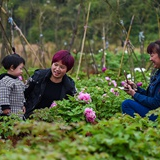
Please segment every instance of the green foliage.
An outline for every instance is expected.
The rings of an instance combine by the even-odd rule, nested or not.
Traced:
[[[160,141],[160,130],[159,119],[155,122],[150,121],[146,118],[142,118],[138,115],[134,118],[126,115],[122,116],[121,114],[115,114],[111,119],[107,120],[103,119],[96,124],[87,124],[84,122],[70,123],[70,124],[54,122],[52,123],[48,123],[40,121],[27,120],[26,122],[17,122],[12,130],[12,137],[7,140],[0,140],[0,156],[1,160],[9,160],[11,156],[13,160],[21,159],[26,160],[31,159],[33,160],[38,159],[40,160],[45,159],[47,160],[54,159],[58,160],[61,159],[72,160],[70,159],[78,160],[82,159],[87,160],[89,159],[94,160],[101,160],[105,159],[112,160],[123,159],[127,160],[142,159],[148,159],[158,160],[160,157],[159,149]],[[157,110],[157,114],[159,114],[160,110]]]
[[[21,120],[18,116],[14,115],[10,115],[12,116],[0,116],[0,127],[1,125],[0,130],[0,137],[4,138],[8,138],[7,137],[12,135],[13,134],[12,131],[14,126],[16,122],[16,121],[20,121]]]

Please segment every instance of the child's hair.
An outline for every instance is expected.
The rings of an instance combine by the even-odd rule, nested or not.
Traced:
[[[25,66],[25,61],[22,57],[17,54],[9,54],[11,55],[7,55],[6,58],[5,56],[1,62],[2,66],[7,70],[10,69],[10,68],[12,65],[15,70],[22,62]]]

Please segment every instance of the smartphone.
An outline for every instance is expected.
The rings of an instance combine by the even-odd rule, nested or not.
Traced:
[[[129,84],[129,80],[128,80],[126,71],[124,69],[124,74],[127,84]],[[125,91],[130,90],[127,88],[122,89]]]

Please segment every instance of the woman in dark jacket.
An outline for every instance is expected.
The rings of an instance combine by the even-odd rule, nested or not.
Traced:
[[[147,113],[151,110],[158,109],[156,108],[160,107],[160,42],[159,40],[151,43],[150,43],[147,49],[147,51],[150,55],[150,61],[152,61],[155,69],[157,69],[157,70],[153,77],[151,78],[150,83],[147,89],[146,90],[142,88],[138,87],[136,89],[132,87],[136,85],[131,81],[128,81],[128,83],[125,83],[126,93],[130,95],[131,95],[134,100],[129,99],[125,100],[122,104],[122,112],[131,116],[134,117],[134,113],[138,113],[140,116],[145,117]],[[149,119],[154,121],[157,117],[158,116],[152,115],[149,118]]]
[[[61,50],[56,53],[55,54],[52,59],[52,63],[51,68],[47,69],[42,69],[36,70],[34,74],[28,81],[28,86],[25,91],[26,105],[25,103],[26,109],[25,117],[27,118],[32,114],[35,109],[38,109],[47,107],[49,108],[54,101],[57,100],[67,99],[67,95],[69,95],[73,96],[76,92],[75,84],[73,80],[68,76],[65,74],[73,67],[74,63],[74,59],[72,55],[66,50]]]

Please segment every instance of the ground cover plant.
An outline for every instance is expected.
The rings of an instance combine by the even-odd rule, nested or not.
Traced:
[[[121,159],[126,159],[130,160],[139,159],[159,159],[160,155],[159,150],[159,119],[155,122],[150,121],[146,118],[142,118],[137,115],[135,118],[130,118],[132,117],[125,115],[124,117],[120,114],[115,114],[112,118],[108,120],[104,119],[100,121],[96,124],[91,124],[83,121],[76,123],[71,123],[67,124],[64,122],[55,122],[49,123],[42,121],[29,120],[25,122],[19,121],[14,121],[14,125],[11,125],[10,136],[1,140],[0,151],[0,159],[5,160],[12,158],[14,160],[21,159],[25,160],[30,159],[55,159],[60,160],[67,159],[65,160],[73,159],[78,160],[83,159],[88,160]],[[1,130],[5,129],[1,126]],[[158,115],[160,111],[157,110]]]

